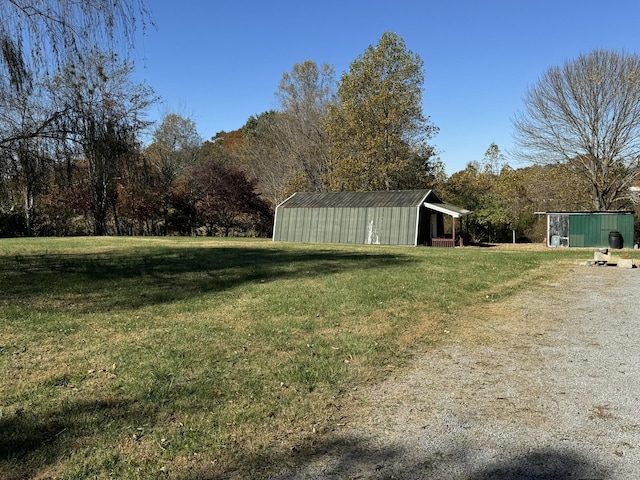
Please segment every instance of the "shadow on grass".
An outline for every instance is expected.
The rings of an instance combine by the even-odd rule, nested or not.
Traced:
[[[189,480],[255,479],[294,480],[362,478],[379,479],[438,479],[443,478],[472,480],[562,480],[596,478],[600,480],[611,478],[611,474],[594,460],[569,449],[534,449],[525,454],[512,456],[481,466],[477,462],[477,453],[484,445],[429,445],[421,441],[412,446],[394,444],[382,439],[370,439],[358,436],[336,436],[330,434],[323,439],[309,438],[304,443],[306,447],[253,454],[247,451],[231,453],[232,463],[213,467],[208,460],[185,470],[179,467],[172,469],[170,458],[164,458],[173,479]],[[18,412],[0,418],[0,477],[11,479],[33,478],[61,463],[79,445],[86,447],[101,440],[84,437],[92,432],[111,431],[107,436],[116,445],[137,432],[136,427],[143,423],[152,431],[160,425],[154,416],[157,411],[148,401],[128,398],[109,398],[96,400],[72,401],[40,413]],[[136,457],[101,460],[86,457],[87,466],[66,464],[63,468],[89,469],[91,474],[101,478],[115,471],[133,479],[136,463],[144,460]],[[154,471],[144,470],[145,475],[159,472],[159,464],[153,464]],[[129,466],[118,466],[121,461]]]
[[[111,398],[89,401],[81,401],[67,402],[64,406],[50,409],[38,414],[31,411],[19,410],[0,418],[0,477],[10,479],[36,478],[40,472],[57,464],[59,459],[70,454],[76,441],[81,441],[90,432],[98,431],[114,423],[121,426],[135,425],[141,418],[140,406],[136,400]]]
[[[409,260],[401,256],[370,252],[348,252],[313,249],[307,251],[282,248],[260,248],[248,247],[197,247],[126,250],[95,254],[64,254],[0,256],[0,282],[3,286],[0,296],[0,305],[27,305],[37,309],[40,301],[49,302],[45,307],[49,311],[69,309],[79,313],[96,312],[133,308],[182,300],[208,293],[221,292],[243,285],[265,283],[279,279],[310,278],[350,270],[366,269],[388,265],[395,266]],[[52,300],[61,300],[55,305],[50,304]]]
[[[410,451],[406,447],[394,446],[384,448],[373,447],[361,439],[342,440],[314,446],[314,454],[295,459],[296,467],[268,477],[273,480],[293,480],[361,478],[378,479],[439,479],[444,478],[466,480],[546,480],[594,479],[605,480],[612,477],[606,468],[576,452],[550,448],[546,449],[532,450],[528,454],[508,456],[483,467],[479,467],[473,453],[467,448],[449,444],[443,449],[425,453],[425,447],[422,443]],[[484,446],[478,445],[473,447],[480,451]]]

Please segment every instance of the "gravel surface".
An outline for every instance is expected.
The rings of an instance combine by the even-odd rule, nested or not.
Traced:
[[[337,428],[332,438],[323,442],[298,471],[283,472],[273,478],[279,480],[326,479],[550,479],[640,479],[640,269],[575,266],[557,283],[549,283],[511,299],[497,310],[489,304],[474,317],[459,322],[475,336],[459,332],[460,341],[426,351],[409,374],[391,378],[367,391],[358,392],[353,400],[362,403],[361,414]]]

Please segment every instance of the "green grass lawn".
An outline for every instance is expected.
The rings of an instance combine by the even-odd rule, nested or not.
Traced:
[[[410,360],[412,352],[443,341],[445,329],[455,336],[455,318],[464,317],[464,311],[481,302],[497,301],[547,277],[550,265],[561,265],[592,256],[590,252],[569,250],[511,251],[488,248],[440,249],[366,246],[280,244],[265,240],[232,240],[181,238],[70,238],[62,239],[0,239],[0,366],[4,374],[0,382],[0,478],[131,479],[158,477],[188,479],[264,476],[297,459],[293,452],[302,452],[318,438],[327,437],[349,410],[348,393],[353,387],[381,380],[389,368],[400,369]]]

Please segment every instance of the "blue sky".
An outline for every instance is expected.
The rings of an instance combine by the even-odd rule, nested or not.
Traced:
[[[138,44],[136,80],[146,82],[162,99],[163,103],[151,108],[151,120],[160,120],[166,113],[175,112],[194,120],[203,139],[207,140],[220,131],[230,131],[240,128],[250,116],[278,107],[275,95],[282,73],[291,71],[294,64],[307,60],[333,65],[338,79],[369,45],[375,45],[385,31],[395,32],[405,40],[407,48],[420,56],[425,64],[423,111],[441,131],[432,139],[449,174],[463,169],[470,160],[481,160],[490,143],[495,142],[507,156],[512,146],[512,118],[522,107],[523,96],[548,68],[599,48],[640,54],[640,2],[630,0],[605,2],[564,0],[527,2],[494,0],[479,1],[360,0],[288,1],[150,0],[149,3],[157,28],[148,30]]]

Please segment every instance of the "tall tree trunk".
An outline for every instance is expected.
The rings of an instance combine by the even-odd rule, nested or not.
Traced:
[[[123,233],[118,214],[117,202],[117,198],[113,205],[113,212],[114,220],[116,235],[119,236],[123,235]]]
[[[28,183],[26,187],[25,200],[25,224],[28,237],[29,236],[33,236],[33,223],[35,215],[35,202],[34,193],[32,189]]]

